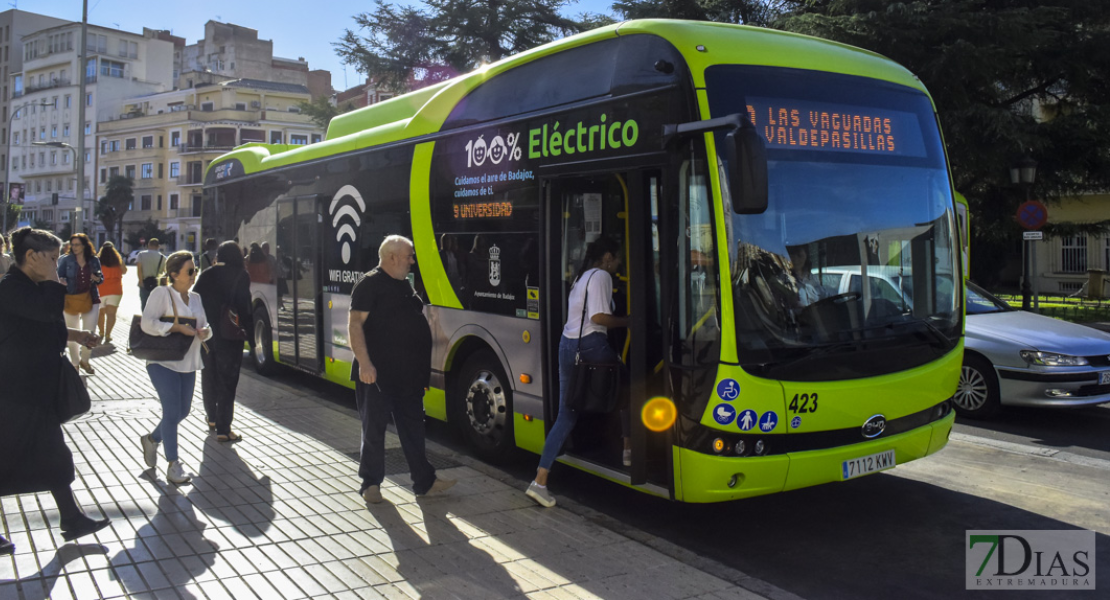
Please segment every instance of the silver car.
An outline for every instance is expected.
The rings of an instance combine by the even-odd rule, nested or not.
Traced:
[[[983,419],[993,415],[1004,405],[1059,407],[1083,406],[1110,402],[1110,335],[1092,328],[1015,309],[968,281],[965,353],[959,387],[953,399],[956,412],[962,416]]]

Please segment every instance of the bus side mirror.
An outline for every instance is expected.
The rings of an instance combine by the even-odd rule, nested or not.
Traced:
[[[730,131],[726,136],[727,149],[728,175],[733,211],[738,214],[760,214],[766,211],[768,204],[768,175],[766,153],[764,143],[756,129],[745,119],[741,127]]]

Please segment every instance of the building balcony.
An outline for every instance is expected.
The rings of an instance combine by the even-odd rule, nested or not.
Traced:
[[[182,144],[177,147],[179,153],[183,154],[206,153],[225,153],[234,149],[237,145],[198,145]]]
[[[50,82],[44,82],[43,84],[25,85],[25,93],[32,93],[38,91],[62,87],[66,87],[72,85],[71,81],[67,78],[56,78]]]
[[[199,204],[189,207],[174,209],[170,209],[169,214],[170,218],[200,218],[201,214],[201,208]]]
[[[176,184],[179,186],[186,186],[203,185],[203,176],[199,176],[191,177],[187,175],[184,175],[176,178]]]

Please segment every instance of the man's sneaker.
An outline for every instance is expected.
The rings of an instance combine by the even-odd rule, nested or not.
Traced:
[[[369,486],[363,490],[361,494],[364,500],[368,503],[376,504],[383,502],[383,497],[381,493],[379,485],[372,485],[374,486]]]
[[[455,485],[457,481],[438,478],[433,483],[429,490],[422,494],[417,494],[417,496],[437,496],[442,494]]]
[[[542,506],[549,508],[555,506],[556,502],[556,499],[546,487],[542,487],[534,481],[533,481],[526,490],[526,495]]]
[[[167,470],[166,477],[169,482],[177,484],[188,483],[192,478],[192,474],[185,472],[184,468],[180,460],[176,460],[169,463]]]
[[[149,468],[155,468],[157,461],[157,453],[158,443],[153,440],[149,434],[144,434],[140,439],[145,462]]]

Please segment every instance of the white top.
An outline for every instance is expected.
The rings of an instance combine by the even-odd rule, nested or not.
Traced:
[[[157,364],[177,372],[186,373],[198,371],[203,368],[201,353],[202,349],[201,342],[212,338],[212,331],[206,329],[208,325],[201,298],[197,293],[190,291],[188,305],[183,301],[180,295],[168,286],[159,286],[152,291],[142,316],[141,324],[143,332],[155,336],[168,336],[174,323],[160,321],[161,317],[165,316],[173,320],[174,310],[171,301],[176,307],[178,318],[196,318],[198,333],[182,361],[147,361],[148,364]]]
[[[592,321],[592,316],[598,314],[612,314],[612,293],[613,289],[612,278],[608,272],[598,268],[586,270],[578,279],[570,291],[568,303],[568,316],[562,335],[570,339],[577,339],[596,332],[607,333],[607,328]],[[588,283],[588,306],[583,320],[583,303],[587,295],[587,281]]]

